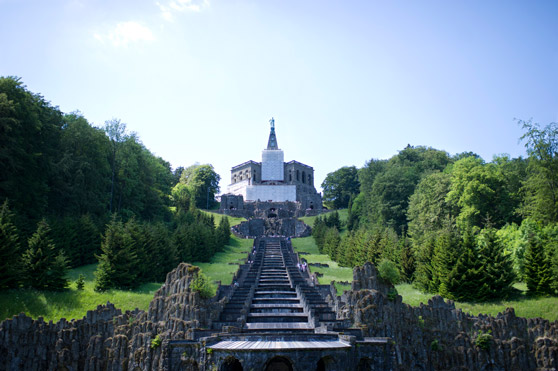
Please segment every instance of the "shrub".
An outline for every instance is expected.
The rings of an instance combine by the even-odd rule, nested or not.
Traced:
[[[85,280],[85,276],[84,278],[83,274],[80,274],[77,279],[76,282],[76,286],[77,290],[83,290],[84,288]]]
[[[378,271],[381,278],[386,282],[390,283],[394,285],[400,283],[400,275],[399,271],[396,266],[393,262],[387,259],[382,259],[378,266]]]
[[[486,333],[479,331],[477,336],[475,340],[475,345],[480,349],[488,351],[490,347],[491,342],[493,338],[492,334],[491,336],[491,331],[489,330],[490,331]]]
[[[211,298],[214,294],[214,287],[210,282],[206,275],[201,272],[200,271],[193,280],[190,285],[191,290],[199,292],[202,298]]]
[[[159,335],[157,334],[155,338],[151,340],[151,344],[150,347],[151,349],[155,349],[159,347],[161,345],[162,341]]]

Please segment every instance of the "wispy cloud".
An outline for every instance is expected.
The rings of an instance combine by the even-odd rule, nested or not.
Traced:
[[[127,22],[122,22],[117,24],[115,28],[104,34],[95,33],[94,37],[102,43],[110,43],[116,47],[123,46],[127,46],[128,44],[143,41],[151,41],[155,40],[152,31],[147,27],[133,21],[129,21]]]
[[[209,6],[209,0],[171,0],[166,2],[156,2],[156,4],[159,8],[161,10],[161,14],[164,19],[168,21],[173,21],[175,13],[192,12],[200,12],[205,8]]]

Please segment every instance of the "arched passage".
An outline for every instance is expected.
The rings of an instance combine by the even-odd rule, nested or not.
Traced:
[[[219,371],[241,371],[244,369],[243,368],[239,360],[231,356],[228,356],[224,361],[219,369]]]
[[[265,371],[293,371],[293,368],[291,363],[288,359],[284,357],[283,357],[278,356],[274,357],[268,361],[266,366]]]
[[[337,369],[335,367],[335,360],[330,356],[325,356],[320,359],[317,363],[316,371],[324,371]]]
[[[358,371],[366,371],[373,370],[373,365],[371,359],[367,358],[361,358],[359,362],[357,368]]]

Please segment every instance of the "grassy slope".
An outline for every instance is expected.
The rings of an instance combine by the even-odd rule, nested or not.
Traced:
[[[214,255],[208,263],[196,262],[192,264],[199,266],[206,275],[213,281],[220,281],[224,285],[232,284],[232,278],[234,274],[238,270],[238,266],[246,261],[248,254],[251,250],[253,243],[253,239],[242,239],[232,235],[229,245],[225,246],[224,250]],[[236,225],[245,220],[244,218],[238,218],[228,217],[231,226]],[[211,213],[214,217],[217,226],[221,219],[226,216],[221,214]]]
[[[134,291],[118,290],[111,290],[101,293],[94,291],[94,272],[97,265],[92,264],[73,269],[69,272],[70,288],[62,292],[47,292],[30,289],[24,289],[0,291],[0,321],[22,312],[33,318],[37,318],[41,316],[46,320],[58,321],[60,318],[77,319],[84,317],[87,311],[95,309],[99,305],[109,301],[122,310],[132,310],[136,308],[147,310],[155,292],[161,285],[161,283],[146,283]],[[192,263],[199,266],[213,281],[220,280],[225,284],[231,284],[232,276],[238,268],[238,263],[248,256],[241,251],[250,251],[252,244],[252,240],[243,240],[233,236],[229,245],[225,246],[224,252],[218,253],[212,258],[211,263]],[[75,279],[82,273],[85,277],[85,286],[83,291],[78,291],[75,287]],[[244,218],[228,218],[231,225],[239,224]],[[213,214],[217,226],[223,216],[219,214]],[[228,262],[234,262],[236,265],[229,265]]]
[[[513,299],[497,301],[486,303],[477,303],[455,302],[456,307],[461,309],[465,312],[475,315],[481,313],[495,315],[509,307],[514,307],[517,316],[529,318],[540,317],[548,319],[553,321],[558,319],[558,298],[552,297],[530,298],[525,295],[526,288],[524,284],[517,284],[515,287],[522,292]],[[320,284],[329,284],[332,280],[339,281],[352,281],[352,269],[343,267],[338,267],[337,263],[331,261],[327,255],[320,254],[312,237],[293,239],[293,244],[295,251],[311,253],[308,255],[301,255],[310,262],[315,262],[326,263],[331,267],[327,268],[311,267],[311,271],[317,271],[324,274],[324,277],[320,278]],[[422,303],[427,303],[432,296],[431,294],[425,294],[414,288],[409,284],[401,284],[396,286],[405,303],[416,307]],[[302,217],[301,220],[312,226],[317,217]],[[339,295],[344,290],[348,290],[351,286],[335,284]],[[345,221],[347,217],[347,209],[339,211],[341,221]],[[341,234],[347,233],[342,228]]]
[[[69,277],[71,281],[69,290],[61,292],[47,292],[30,289],[20,289],[0,292],[0,321],[22,312],[33,318],[41,316],[46,320],[57,321],[61,318],[72,319],[79,319],[85,316],[86,312],[94,309],[99,305],[109,301],[124,311],[138,308],[146,310],[156,290],[160,287],[161,283],[146,283],[136,290],[132,291],[118,290],[111,290],[101,293],[94,291],[94,272],[96,268],[96,263],[70,270]],[[78,291],[75,287],[75,279],[82,273],[85,277],[85,286],[83,291]]]

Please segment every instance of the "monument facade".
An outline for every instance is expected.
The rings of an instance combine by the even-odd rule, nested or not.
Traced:
[[[289,162],[284,162],[284,152],[278,146],[277,136],[275,130],[275,122],[273,117],[270,121],[270,131],[267,146],[262,152],[261,163],[251,160],[235,166],[231,170],[231,183],[228,187],[228,193],[222,196],[229,202],[224,206],[232,210],[239,201],[237,196],[241,196],[244,202],[298,202],[302,210],[309,209],[322,209],[322,196],[317,192],[314,186],[314,168],[294,160]]]

